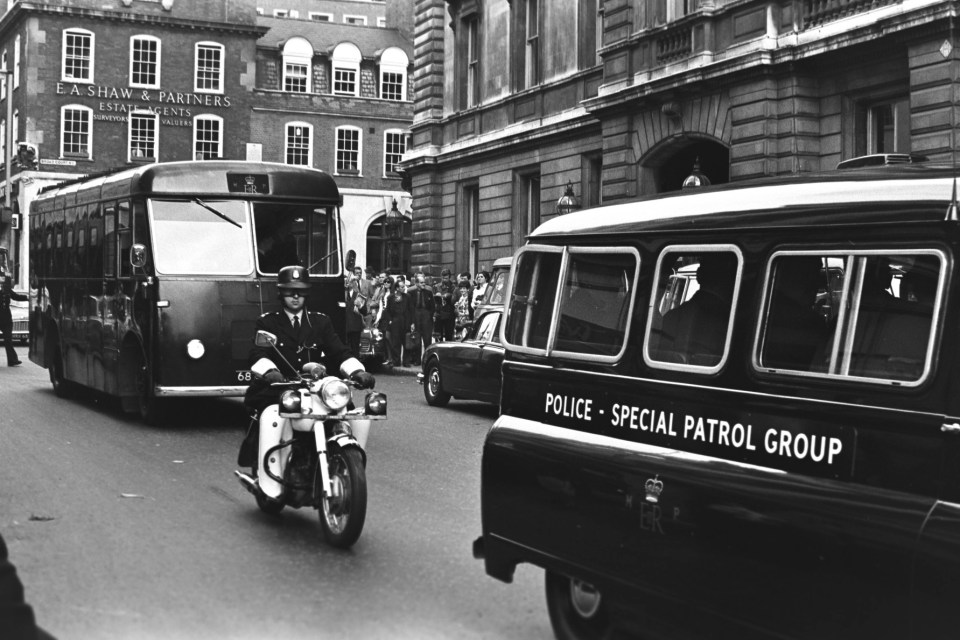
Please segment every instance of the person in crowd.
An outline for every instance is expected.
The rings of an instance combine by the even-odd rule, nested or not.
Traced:
[[[365,299],[360,292],[360,279],[348,273],[345,277],[345,298],[346,342],[352,354],[359,356],[360,352],[361,335],[364,327],[364,315],[367,311]]]
[[[451,280],[451,271],[445,268],[441,272],[441,281],[436,285],[434,295],[435,317],[435,327],[441,341],[446,341],[452,340],[454,332],[456,317],[455,301],[458,295],[457,288]]]
[[[390,290],[381,302],[381,327],[386,337],[390,365],[399,366],[404,363],[403,356],[403,345],[408,330],[412,323],[413,313],[410,297],[403,289],[399,279],[387,278],[386,283]]]
[[[460,279],[457,286],[457,294],[455,305],[456,314],[455,329],[455,333],[458,339],[462,339],[469,330],[472,324],[472,317],[471,296],[472,286],[469,280],[465,279]]]
[[[252,467],[252,473],[236,472],[242,482],[255,492],[261,491],[257,477],[258,462],[269,448],[277,444],[281,435],[278,429],[270,429],[268,425],[279,420],[278,402],[279,392],[270,384],[298,377],[304,365],[325,366],[352,380],[361,388],[373,388],[376,380],[340,339],[330,318],[324,314],[306,311],[306,303],[311,284],[307,271],[297,264],[280,268],[277,279],[281,310],[263,314],[256,323],[256,331],[266,331],[276,336],[276,344],[272,346],[254,346],[250,353],[251,368],[254,378],[245,395],[244,404],[257,412],[259,419],[243,441],[238,457],[240,467]],[[366,442],[366,433],[357,430],[370,427],[358,421],[352,425],[359,441]]]
[[[381,272],[374,278],[371,298],[368,304],[368,314],[365,321],[368,328],[378,327],[383,331],[380,325],[382,310],[382,306],[385,296],[389,294],[389,286],[387,282],[387,276],[386,272]]]
[[[3,340],[8,366],[15,367],[22,364],[13,346],[13,321],[10,306],[12,300],[21,301],[29,301],[29,297],[24,294],[13,291],[12,278],[6,271],[5,262],[6,249],[0,248],[0,330],[3,334]]]
[[[421,272],[416,274],[413,288],[410,293],[411,303],[414,309],[414,316],[411,325],[411,331],[416,331],[420,339],[419,352],[410,354],[410,364],[418,364],[423,351],[432,344],[434,304],[434,293],[427,283],[425,275]]]
[[[482,301],[486,292],[487,286],[489,279],[489,273],[485,271],[479,271],[476,275],[476,282],[472,297],[472,307],[475,311],[477,307]]]

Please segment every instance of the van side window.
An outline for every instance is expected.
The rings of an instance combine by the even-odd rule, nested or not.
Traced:
[[[771,258],[767,270],[762,318],[758,328],[755,366],[764,370],[818,376],[866,379],[901,384],[919,384],[930,368],[935,324],[943,289],[945,258],[941,251],[906,251],[822,252],[780,252]]]
[[[636,283],[639,272],[639,253],[632,248],[595,247],[548,247],[526,246],[518,253],[514,265],[513,287],[506,309],[504,336],[506,343],[518,351],[537,352],[602,363],[612,363],[621,357],[626,348],[627,332],[636,298]]]
[[[728,350],[738,283],[740,255],[733,247],[671,247],[662,253],[658,264],[655,289],[651,304],[645,353],[646,362],[653,367],[711,372],[719,369]]]

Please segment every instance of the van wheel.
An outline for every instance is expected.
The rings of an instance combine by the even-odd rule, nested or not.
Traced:
[[[545,575],[546,598],[551,625],[558,640],[581,640],[611,638],[611,628],[610,620],[599,591],[587,583],[577,579],[568,577],[548,570]]]
[[[434,359],[428,365],[424,382],[424,395],[427,402],[430,406],[441,407],[446,406],[451,398],[451,396],[443,391],[439,363]]]

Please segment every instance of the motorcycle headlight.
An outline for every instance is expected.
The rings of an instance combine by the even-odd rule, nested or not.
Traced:
[[[332,378],[323,383],[320,390],[320,396],[323,403],[333,411],[338,411],[347,406],[351,399],[351,394],[350,387],[340,379]]]
[[[281,394],[280,401],[281,413],[301,413],[301,399],[300,394],[296,391],[288,389]]]
[[[369,393],[365,400],[365,412],[369,415],[385,416],[387,413],[387,398],[385,394],[377,392]]]
[[[187,353],[190,358],[199,359],[205,354],[205,348],[202,342],[198,339],[193,339],[188,342],[186,346]]]

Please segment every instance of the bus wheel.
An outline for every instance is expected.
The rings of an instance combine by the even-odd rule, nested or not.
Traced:
[[[568,577],[548,570],[545,577],[546,595],[549,616],[555,636],[558,640],[582,640],[607,638],[611,637],[611,625],[600,592],[589,584],[577,579]]]
[[[147,367],[145,362],[141,360],[137,369],[136,377],[137,405],[137,410],[142,421],[149,425],[155,425],[162,421],[162,415],[163,401],[155,396],[153,392]]]
[[[48,369],[50,380],[52,384],[55,395],[61,398],[67,398],[70,394],[71,383],[64,378],[64,365],[60,347],[55,347],[52,360]]]

